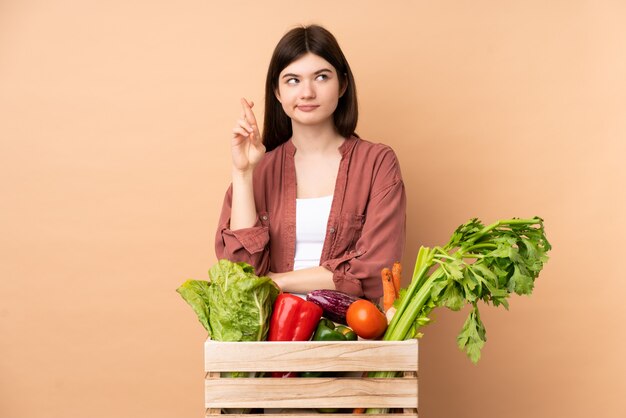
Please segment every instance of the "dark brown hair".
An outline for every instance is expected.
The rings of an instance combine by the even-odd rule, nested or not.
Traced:
[[[318,25],[311,25],[295,28],[286,33],[278,43],[273,53],[267,73],[265,93],[265,111],[263,133],[262,138],[267,151],[270,151],[288,140],[292,135],[292,128],[291,121],[284,111],[275,94],[278,87],[278,79],[281,71],[291,63],[307,53],[312,53],[319,56],[329,62],[335,69],[340,81],[340,90],[346,85],[345,93],[339,98],[338,104],[333,116],[336,129],[344,138],[355,134],[358,117],[358,110],[355,81],[349,65],[334,36],[326,29]]]

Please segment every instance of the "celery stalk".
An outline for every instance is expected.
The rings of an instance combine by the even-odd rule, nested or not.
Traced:
[[[428,316],[435,307],[446,307],[452,310],[459,310],[466,304],[472,305],[472,309],[457,338],[458,347],[464,351],[474,364],[480,360],[480,352],[486,340],[485,328],[480,318],[477,302],[481,300],[485,303],[508,308],[508,299],[511,293],[530,295],[535,281],[548,258],[547,254],[551,247],[546,237],[542,218],[535,217],[527,219],[507,219],[485,226],[477,219],[472,219],[457,228],[445,246],[431,248],[421,247],[418,253],[411,283],[407,289],[401,289],[401,299],[396,302],[396,312],[383,337],[384,340],[403,340],[419,337],[421,327],[431,322]],[[377,378],[387,378],[396,376],[398,372],[371,372],[367,376]],[[369,408],[367,414],[388,413],[387,409]],[[428,273],[435,265],[439,265],[433,272]]]
[[[427,316],[432,309],[442,306],[458,311],[466,303],[472,304],[475,308],[461,333],[480,326],[476,303],[479,299],[486,303],[508,307],[507,299],[511,293],[530,294],[534,286],[534,281],[548,259],[547,252],[552,248],[546,238],[542,218],[535,217],[527,219],[512,218],[495,222],[487,226],[482,225],[478,219],[472,219],[457,228],[445,246],[431,248],[421,247],[418,253],[411,283],[403,292],[396,312],[384,336],[383,340],[401,340],[414,338],[419,328],[427,322]],[[476,352],[469,352],[476,347],[470,347],[466,350],[472,361],[478,361]],[[438,268],[429,274],[430,269],[437,264]]]

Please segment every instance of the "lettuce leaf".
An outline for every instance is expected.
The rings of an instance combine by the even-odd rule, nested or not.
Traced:
[[[271,315],[273,304],[280,290],[269,277],[259,277],[254,274],[254,268],[248,264],[243,262],[234,263],[228,260],[220,260],[209,270],[210,282],[199,280],[188,280],[176,290],[196,313],[200,322],[208,332],[211,339],[219,341],[261,341],[266,339],[269,329],[269,319]]]

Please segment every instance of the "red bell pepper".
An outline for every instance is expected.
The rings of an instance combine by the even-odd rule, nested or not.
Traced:
[[[270,326],[268,338],[269,341],[306,341],[310,339],[317,327],[323,313],[322,308],[316,304],[305,300],[297,296],[287,293],[280,293],[274,304],[272,316],[270,322]],[[272,377],[295,377],[297,374],[293,372],[286,373],[280,372],[273,372]]]
[[[275,302],[271,319],[268,340],[271,341],[306,341],[312,336],[322,316],[323,312],[322,308],[316,304],[305,300],[297,296],[287,293],[280,293]]]

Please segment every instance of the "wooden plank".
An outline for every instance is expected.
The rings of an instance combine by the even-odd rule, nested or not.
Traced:
[[[405,379],[406,378],[411,379],[415,379],[417,384],[417,373],[412,371],[405,371],[403,375]],[[417,405],[416,404],[416,408],[404,408],[403,412],[406,414],[413,415],[417,416]],[[418,398],[416,398],[416,403],[418,403]]]
[[[338,341],[318,342],[219,342],[207,340],[205,344],[205,371],[315,371],[416,371],[418,367],[418,340],[396,341],[364,341],[342,342]]]
[[[219,415],[221,414],[221,409],[219,408],[207,408],[206,411],[206,416],[210,416]],[[207,374],[206,372],[205,380],[208,379],[219,379],[220,377],[220,373],[218,372],[208,372]]]
[[[356,407],[373,408],[417,408],[418,387],[416,378],[392,378],[384,379],[362,378],[220,378],[216,379],[210,378],[205,381],[205,408],[352,408]]]

